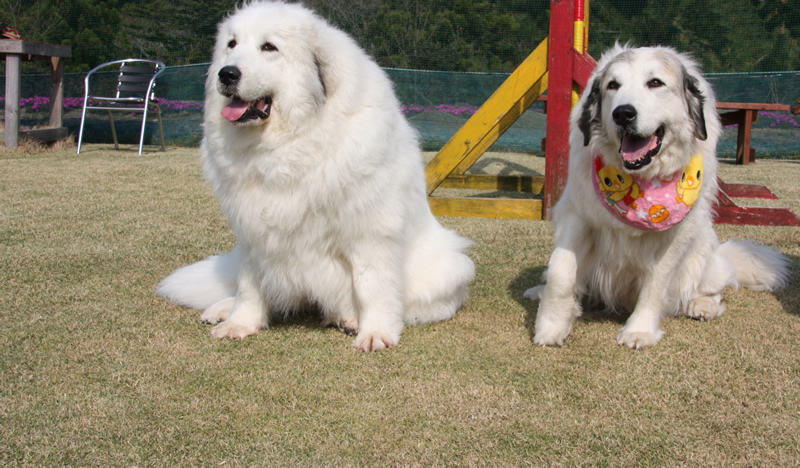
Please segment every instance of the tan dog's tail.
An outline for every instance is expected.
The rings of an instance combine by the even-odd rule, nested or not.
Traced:
[[[736,266],[736,278],[739,285],[753,290],[764,291],[772,291],[783,288],[789,280],[789,259],[772,248],[756,244],[749,240],[744,241],[729,241],[722,244],[718,247],[717,253],[731,261]]]
[[[224,299],[235,296],[237,291],[237,279],[241,254],[240,249],[237,245],[230,253],[212,256],[199,262],[180,268],[169,275],[158,285],[157,294],[176,304],[196,309],[203,310]]]

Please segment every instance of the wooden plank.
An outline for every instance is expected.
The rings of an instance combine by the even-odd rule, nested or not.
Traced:
[[[504,82],[478,110],[455,134],[426,166],[426,182],[428,194],[432,193],[443,181],[449,175],[469,156],[476,159],[476,153],[472,153],[473,149],[481,145],[483,139],[492,132],[490,138],[498,134],[498,129],[509,122],[503,118],[510,112],[520,112],[515,106],[521,106],[524,98],[530,98],[530,89],[547,73],[547,40],[544,40]],[[539,96],[534,96],[530,102],[534,101]],[[488,147],[484,142],[483,147]]]
[[[22,40],[0,40],[0,54],[29,54],[50,57],[60,57],[69,58],[72,56],[71,51],[71,46],[52,44],[41,43]]]
[[[68,138],[69,134],[67,127],[59,127],[55,128],[45,128],[25,130],[19,131],[23,139],[44,142],[52,142]]]
[[[737,125],[737,127],[744,118],[745,110],[735,110],[737,111],[725,112],[719,114],[721,124],[724,126]]]
[[[581,89],[585,88],[588,81],[597,65],[597,64],[593,57],[587,54],[574,54],[573,63],[573,79]]]
[[[731,102],[717,102],[716,105],[717,109],[751,110],[778,111],[782,111],[791,112],[791,105],[769,103],[753,103]]]
[[[548,63],[548,72],[551,77],[548,90],[548,107],[546,133],[546,153],[544,207],[545,216],[548,216],[563,192],[567,180],[569,152],[569,126],[572,101],[574,42],[574,0],[551,0]]]
[[[451,188],[485,190],[491,190],[532,193],[542,193],[544,185],[544,176],[497,176],[481,174],[469,174],[463,175],[455,174],[451,174],[440,184],[439,188]]]
[[[791,210],[784,208],[754,207],[743,207],[735,206],[718,206],[715,210],[715,217],[714,222],[720,224],[750,225],[765,226],[800,226],[800,221]]]
[[[777,196],[772,192],[763,184],[735,183],[727,183],[718,178],[718,183],[720,190],[724,192],[727,196],[737,198],[750,198],[773,199],[777,199]]]
[[[739,164],[747,165],[751,160],[751,130],[754,119],[754,113],[757,117],[757,111],[753,110],[744,110],[742,120],[738,123],[737,142],[737,155],[736,159]]]
[[[535,199],[501,199],[479,198],[451,198],[429,197],[428,201],[434,215],[439,216],[478,217],[501,219],[521,219],[542,220],[542,201]]]
[[[61,127],[62,123],[63,107],[63,80],[65,59],[60,57],[51,57],[50,64],[51,79],[50,82],[50,96],[49,127]]]
[[[4,140],[7,148],[13,148],[18,145],[19,115],[20,83],[21,78],[20,56],[11,54],[6,57],[6,66],[5,75],[6,79],[5,96],[5,109],[4,113],[5,131]]]

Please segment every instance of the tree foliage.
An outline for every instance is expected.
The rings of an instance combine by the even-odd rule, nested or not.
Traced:
[[[452,71],[478,71],[507,72],[513,70],[548,33],[550,1],[546,0],[305,0],[321,15],[351,34],[382,66]],[[616,41],[645,45],[665,44],[692,53],[710,72],[749,72],[797,70],[800,66],[800,0],[676,0],[665,2],[642,0],[592,0],[589,20],[591,53],[597,54]],[[217,22],[238,2],[228,0],[0,0],[0,20],[19,30],[25,39],[73,45],[73,58],[67,63],[68,71],[85,71],[101,62],[130,56],[156,58],[172,65],[203,63],[209,60]]]

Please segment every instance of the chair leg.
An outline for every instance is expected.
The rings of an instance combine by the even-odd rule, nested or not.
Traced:
[[[84,103],[83,107],[81,120],[77,145],[77,153],[75,154],[80,154],[80,152],[84,127],[86,111],[86,99],[84,99]]]
[[[165,143],[163,131],[162,120],[160,111],[160,107],[156,104],[155,107],[156,107],[158,122],[159,131],[161,144],[161,150],[165,152]]]
[[[140,135],[140,140],[139,144],[138,153],[140,156],[142,153],[144,136],[145,134],[146,124],[147,108],[148,106],[146,102],[145,105],[143,112],[142,123]]]
[[[120,149],[119,148],[117,136],[113,119],[111,111],[109,111],[111,110],[107,111],[109,117],[112,135],[116,151]]]

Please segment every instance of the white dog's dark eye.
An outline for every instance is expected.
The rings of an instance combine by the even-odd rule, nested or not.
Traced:
[[[609,90],[616,90],[620,88],[620,84],[613,80],[608,83],[607,88]]]
[[[267,42],[262,45],[261,50],[269,52],[276,51],[278,50],[276,46],[269,42]]]
[[[651,79],[647,84],[648,88],[658,88],[664,86],[664,84],[661,80],[657,79]]]
[[[234,49],[237,44],[237,43],[235,39],[233,39],[228,42],[227,46],[232,49],[233,47]]]

